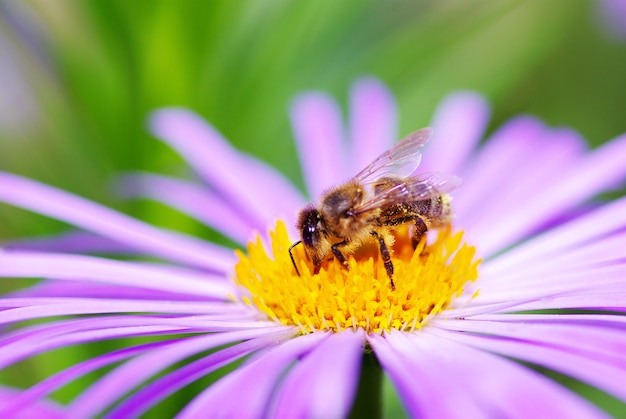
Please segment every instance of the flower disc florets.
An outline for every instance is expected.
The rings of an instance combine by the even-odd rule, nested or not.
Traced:
[[[423,241],[414,251],[407,228],[398,229],[393,247],[394,279],[396,289],[392,290],[383,262],[375,245],[365,244],[348,259],[350,270],[345,269],[338,261],[332,260],[326,262],[318,274],[314,274],[301,246],[294,249],[294,256],[302,276],[297,275],[289,256],[288,249],[291,244],[285,225],[280,221],[271,235],[272,258],[267,253],[260,238],[248,245],[248,256],[238,251],[239,261],[235,268],[236,282],[247,290],[241,298],[247,304],[253,305],[273,319],[287,325],[298,325],[304,334],[318,330],[340,331],[350,328],[361,328],[369,332],[380,333],[391,329],[410,330],[421,327],[431,316],[440,312],[448,306],[453,297],[461,294],[465,282],[476,280],[479,260],[474,260],[475,248],[462,243],[463,232],[451,233],[451,229],[441,230],[433,243],[426,245]]]

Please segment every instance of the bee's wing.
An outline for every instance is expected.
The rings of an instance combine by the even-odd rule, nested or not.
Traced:
[[[434,131],[430,128],[424,128],[410,134],[391,148],[382,154],[359,173],[353,179],[359,183],[367,183],[383,177],[406,177],[412,174],[416,170],[420,163],[421,159],[421,154],[419,150],[428,140]]]
[[[426,172],[418,175],[403,179],[397,179],[397,182],[390,183],[389,187],[385,188],[384,183],[382,185],[368,184],[368,188],[372,191],[369,198],[365,199],[362,203],[353,209],[355,214],[360,214],[378,209],[384,209],[403,202],[411,202],[430,199],[449,193],[461,186],[462,180],[458,177],[451,174],[436,172]]]

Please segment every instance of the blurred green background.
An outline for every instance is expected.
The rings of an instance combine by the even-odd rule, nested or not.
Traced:
[[[123,202],[116,197],[111,186],[116,174],[129,170],[148,170],[161,173],[178,173],[183,162],[165,146],[151,138],[144,125],[147,114],[155,108],[172,105],[188,106],[204,116],[238,147],[276,166],[299,185],[303,185],[286,111],[291,99],[303,89],[320,89],[331,93],[345,105],[350,82],[360,75],[376,75],[392,89],[399,103],[400,134],[427,125],[440,98],[457,89],[473,89],[487,96],[494,108],[491,129],[512,115],[531,112],[553,125],[568,125],[580,131],[594,147],[626,130],[626,42],[608,30],[599,12],[602,2],[577,0],[368,1],[356,0],[308,2],[279,0],[217,1],[29,0],[21,1],[0,0],[0,170],[22,174],[63,188],[133,214],[154,223],[194,233],[211,235],[196,224],[156,204]],[[0,240],[63,231],[64,225],[0,205]]]

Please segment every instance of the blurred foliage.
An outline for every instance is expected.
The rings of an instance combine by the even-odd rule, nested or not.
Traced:
[[[335,96],[346,106],[348,85],[359,75],[373,74],[388,84],[398,99],[402,134],[427,124],[440,98],[456,89],[474,89],[488,96],[495,112],[492,127],[516,113],[532,113],[552,124],[573,126],[595,146],[626,130],[626,77],[626,43],[608,37],[596,12],[597,2],[564,0],[380,1],[349,0],[312,2],[279,0],[150,1],[98,0],[0,0],[0,106],[0,149],[0,168],[44,181],[167,226],[208,235],[190,220],[158,205],[120,202],[110,189],[115,175],[126,170],[144,170],[176,174],[182,170],[182,160],[165,146],[148,135],[144,118],[155,108],[172,105],[187,106],[202,114],[239,148],[268,161],[302,186],[287,113],[290,101],[301,90],[321,89]],[[58,232],[64,225],[4,206],[0,208],[0,238]]]

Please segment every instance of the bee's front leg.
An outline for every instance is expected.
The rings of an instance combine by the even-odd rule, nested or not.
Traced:
[[[412,243],[414,251],[420,243],[422,239],[426,234],[428,230],[428,227],[424,221],[419,216],[415,217],[415,222],[413,230],[412,239]]]
[[[347,269],[349,269],[349,265],[346,258],[342,252],[339,249],[340,246],[344,246],[348,244],[348,240],[344,240],[344,241],[334,244],[331,247],[332,252],[336,259]]]
[[[395,290],[395,285],[393,279],[394,267],[391,258],[389,250],[385,241],[383,237],[373,230],[370,234],[378,240],[380,251],[381,256],[387,273],[390,280],[390,283],[392,290]]]

